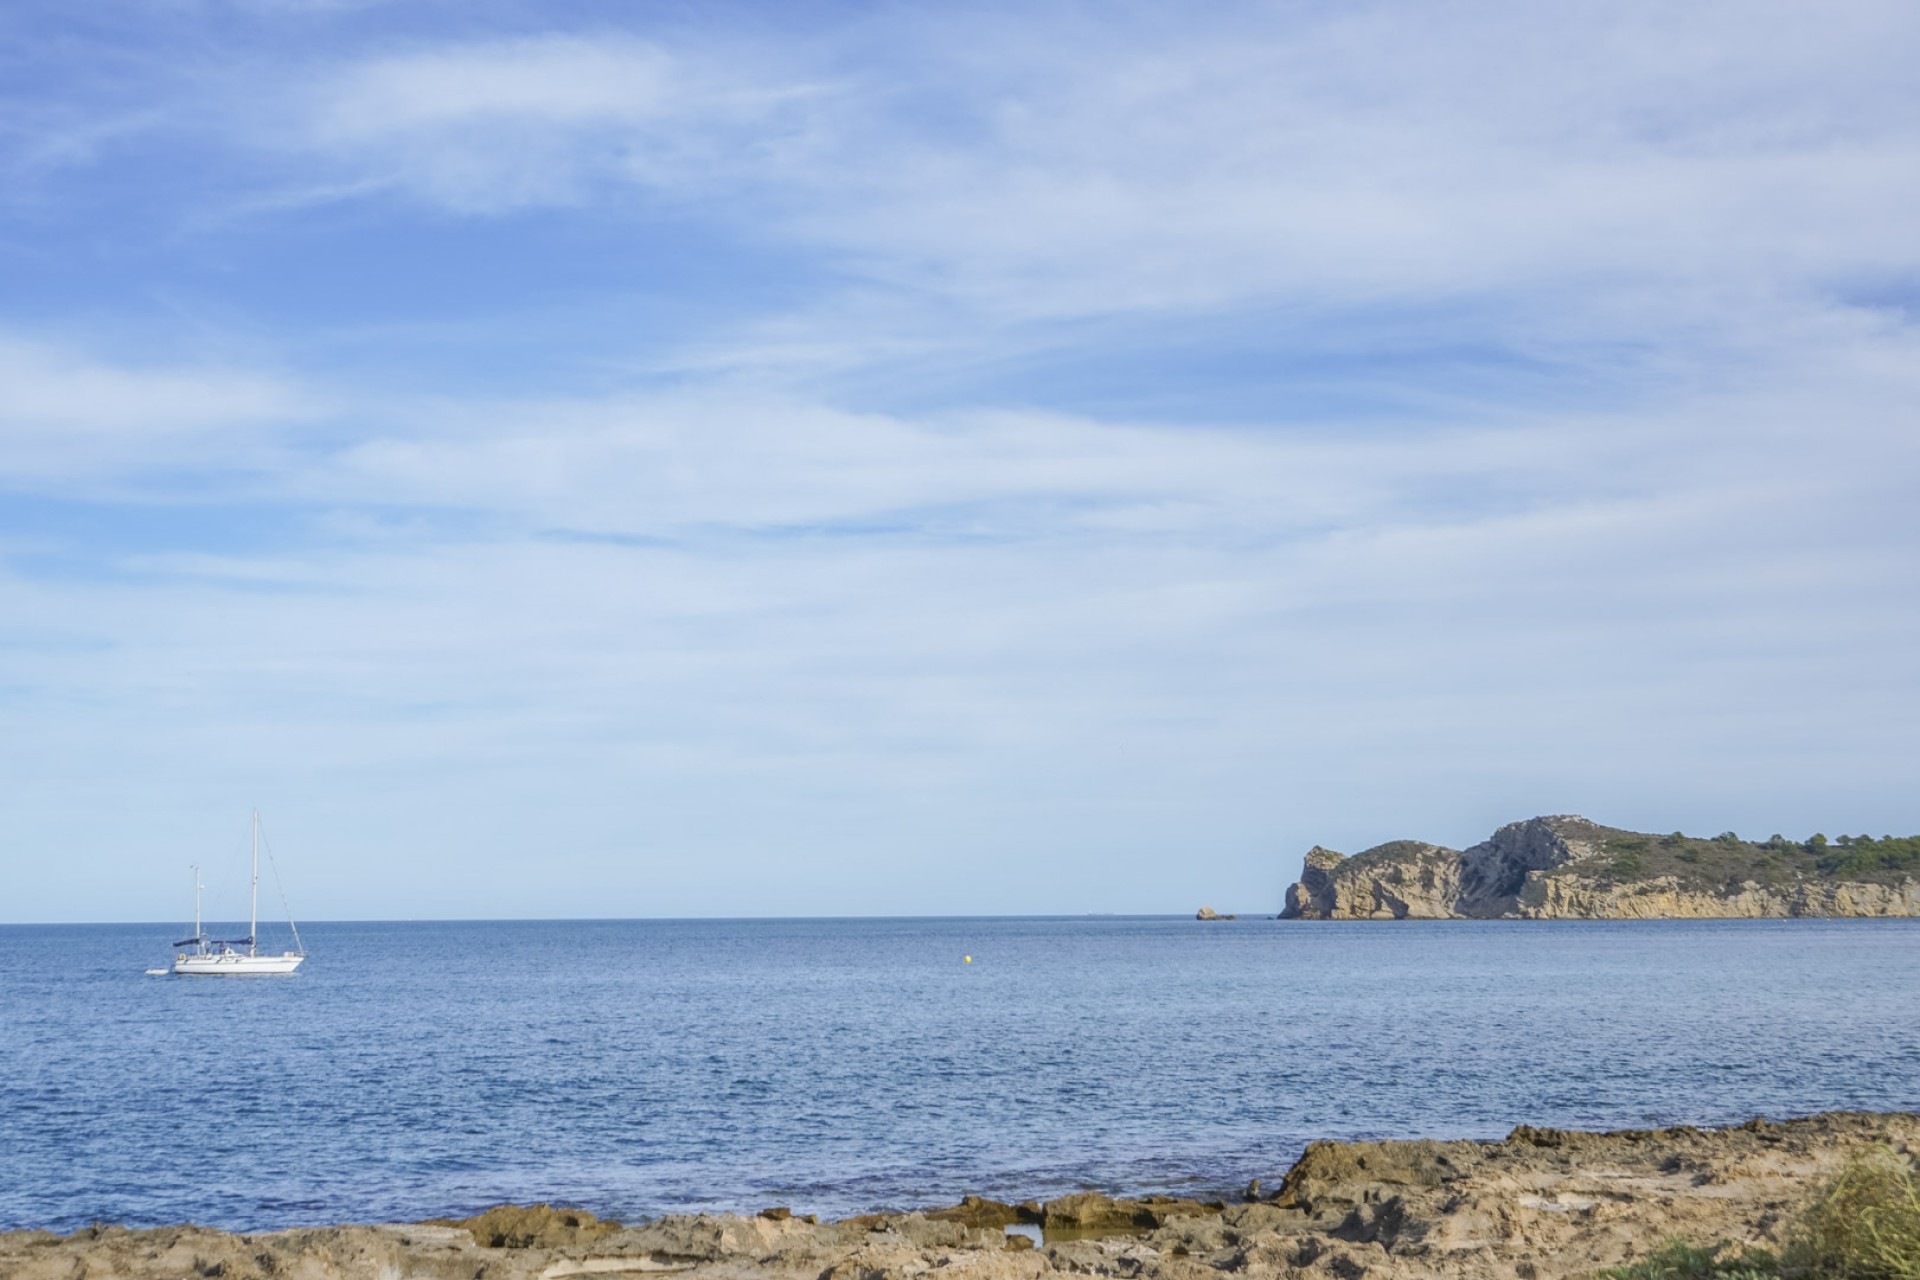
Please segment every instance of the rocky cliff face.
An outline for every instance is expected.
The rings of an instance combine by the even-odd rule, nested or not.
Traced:
[[[1457,914],[1479,918],[1508,916],[1529,883],[1537,883],[1546,872],[1583,863],[1594,864],[1603,858],[1606,829],[1581,817],[1564,816],[1539,818],[1502,827],[1489,839],[1460,854],[1463,867],[1463,891]]]
[[[1285,916],[1291,918],[1346,919],[1396,918],[1431,919],[1451,918],[1462,891],[1462,856],[1455,850],[1405,840],[1350,858],[1317,846],[1308,854],[1301,881],[1288,889]]]
[[[1788,886],[1765,886],[1749,881],[1723,893],[1686,888],[1673,876],[1620,885],[1577,876],[1547,877],[1538,874],[1529,878],[1509,916],[1533,919],[1845,917],[1920,917],[1920,882],[1908,880],[1900,884],[1802,881]]]
[[[1695,847],[1716,843],[1620,831],[1569,815],[1537,818],[1504,826],[1487,840],[1461,851],[1416,841],[1396,841],[1350,857],[1317,846],[1308,852],[1300,880],[1287,889],[1283,919],[1442,919],[1475,918],[1568,919],[1847,916],[1920,916],[1920,879],[1885,877],[1878,881],[1839,880],[1780,865],[1770,852],[1777,847],[1733,842],[1734,851],[1753,850],[1768,880],[1654,873],[1645,866],[1646,849],[1673,846],[1679,858],[1699,861]]]

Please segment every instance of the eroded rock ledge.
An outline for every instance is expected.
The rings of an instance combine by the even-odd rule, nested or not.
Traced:
[[[1591,919],[1769,917],[1920,917],[1920,877],[1891,863],[1910,861],[1911,838],[1884,841],[1884,851],[1898,847],[1901,856],[1864,856],[1877,842],[1828,849],[1823,836],[1806,842],[1741,840],[1731,832],[1711,839],[1655,835],[1609,828],[1577,816],[1556,816],[1511,823],[1465,851],[1411,840],[1393,841],[1350,857],[1317,846],[1306,854],[1301,879],[1287,889],[1283,919]]]
[[[504,1207],[462,1222],[315,1228],[240,1236],[192,1226],[146,1230],[96,1227],[63,1237],[41,1232],[0,1233],[0,1276],[10,1280],[268,1280],[632,1280],[669,1274],[700,1280],[911,1280],[936,1272],[942,1280],[1037,1280],[1058,1275],[1195,1280],[1227,1274],[1252,1278],[1534,1280],[1580,1276],[1644,1256],[1672,1237],[1776,1247],[1815,1188],[1853,1153],[1882,1143],[1910,1157],[1920,1138],[1920,1115],[1837,1113],[1779,1123],[1758,1120],[1727,1130],[1680,1128],[1595,1134],[1521,1127],[1499,1142],[1423,1141],[1312,1144],[1271,1194],[1228,1204],[1169,1199],[1117,1200],[1091,1194],[1020,1206],[973,1198],[946,1209],[820,1223],[777,1209],[754,1216],[672,1216],[644,1226],[622,1227],[577,1210]],[[1040,1247],[1004,1231],[1010,1223],[1037,1223],[1047,1235]]]

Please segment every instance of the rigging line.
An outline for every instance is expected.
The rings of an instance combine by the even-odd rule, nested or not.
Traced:
[[[267,860],[286,913],[293,936],[296,951],[304,955],[304,945],[300,938],[290,905],[284,890],[284,886],[277,869],[277,863],[272,854],[270,841],[263,833],[261,843],[267,855]]]

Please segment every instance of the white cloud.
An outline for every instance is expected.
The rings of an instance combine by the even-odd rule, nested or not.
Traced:
[[[404,197],[468,217],[514,213],[529,276],[545,269],[542,208],[667,202],[742,239],[803,276],[672,351],[635,343],[625,390],[538,387],[473,332],[524,326],[532,366],[625,313],[591,288],[553,329],[513,311],[422,343],[389,295],[359,303],[384,352],[328,385],[239,368],[122,364],[39,340],[0,343],[0,480],[11,494],[126,497],[81,538],[51,526],[0,558],[0,769],[39,807],[8,812],[16,830],[61,831],[88,779],[111,778],[129,813],[276,798],[343,849],[327,913],[417,909],[446,883],[370,906],[355,894],[438,837],[478,866],[564,842],[635,893],[576,910],[1140,909],[1194,896],[1167,849],[1302,845],[1363,814],[1371,834],[1474,835],[1533,804],[1658,827],[1789,829],[1819,805],[1862,804],[1846,821],[1898,829],[1919,617],[1901,583],[1920,546],[1904,484],[1920,467],[1920,351],[1905,313],[1848,301],[1911,277],[1917,140],[1904,8],[1561,6],[1538,15],[1469,5],[1073,13],[898,10],[786,44],[579,33],[384,47],[294,75],[234,123],[280,163],[289,225],[301,200]],[[1045,347],[1125,383],[1127,351],[1187,340],[1203,320],[1250,364],[1359,353],[1350,382],[1405,377],[1420,413],[1221,412],[1204,390],[1150,415],[1063,409],[1006,369]],[[1466,392],[1402,366],[1381,332],[1541,365]],[[973,869],[973,897],[928,904],[925,878],[874,875],[907,857]],[[198,499],[246,511],[246,532],[144,525],[145,502],[189,512]],[[492,914],[518,908],[476,874],[431,909]],[[815,874],[752,901],[729,894],[772,879],[767,849]],[[338,353],[316,323],[259,342]],[[894,377],[918,395],[849,395]]]
[[[1338,306],[1480,295],[1515,288],[1548,292],[1563,309],[1586,293],[1655,282],[1666,292],[1765,280],[1817,288],[1847,274],[1912,268],[1915,249],[1900,212],[1920,198],[1920,151],[1911,127],[1920,98],[1900,57],[1912,16],[1899,6],[1862,7],[1841,20],[1792,5],[1671,8],[1559,7],[1548,17],[1489,10],[1362,7],[1327,13],[1235,9],[1176,26],[1146,14],[907,14],[884,27],[896,58],[884,68],[850,66],[831,38],[790,48],[644,45],[622,37],[554,36],[382,57],[323,85],[311,136],[333,154],[465,211],[610,198],[604,183],[639,183],[742,230],[830,250],[871,279],[925,291],[1007,319],[1276,303]]]
[[[724,138],[750,147],[741,130],[765,126],[783,104],[810,92],[805,85],[759,86],[740,67],[721,77],[647,41],[608,33],[595,36],[556,34],[437,47],[380,56],[345,68],[317,85],[293,139],[274,133],[274,143],[310,146],[360,172],[355,180],[412,192],[466,213],[494,213],[531,206],[577,203],[604,194],[608,183],[674,186],[703,171]]]
[[[1231,33],[1206,30],[1150,48],[1109,42],[1091,57],[1029,58],[997,102],[974,100],[986,137],[957,144],[937,136],[882,134],[883,164],[821,166],[848,198],[824,200],[806,229],[824,241],[853,244],[899,279],[942,286],[1013,313],[1074,314],[1120,308],[1200,308],[1267,300],[1331,307],[1524,291],[1564,308],[1621,283],[1721,287],[1911,265],[1915,247],[1894,213],[1918,195],[1913,83],[1878,43],[1910,20],[1885,10],[1885,31],[1807,32],[1805,22],[1754,22],[1750,11],[1556,9],[1550,21],[1494,21],[1489,13],[1393,8]],[[1833,95],[1835,63],[1849,67],[1849,92]]]
[[[0,337],[0,480],[35,484],[118,475],[147,466],[171,472],[201,464],[223,472],[262,459],[283,427],[314,415],[312,398],[283,379],[241,369],[137,367],[105,362],[54,344]]]
[[[350,70],[336,83],[316,125],[323,138],[336,144],[373,141],[418,131],[500,125],[522,120],[557,126],[641,125],[661,117],[672,102],[671,61],[664,53],[646,44],[616,37],[601,41],[571,36],[550,36],[383,58]]]

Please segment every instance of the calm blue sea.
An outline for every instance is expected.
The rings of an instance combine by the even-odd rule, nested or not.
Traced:
[[[144,977],[168,959],[178,925],[0,927],[0,1227],[196,1221],[236,1229],[463,1214],[496,1202],[565,1201],[629,1221],[676,1209],[787,1206],[830,1214],[952,1201],[968,1191],[1015,1199],[1080,1189],[1209,1191],[1276,1179],[1311,1137],[1500,1136],[1516,1123],[1595,1127],[1721,1122],[1839,1108],[1920,1108],[1920,923],[1872,921],[1318,924],[1154,918],[503,923],[317,923],[302,928],[312,958],[295,978],[239,980]]]

